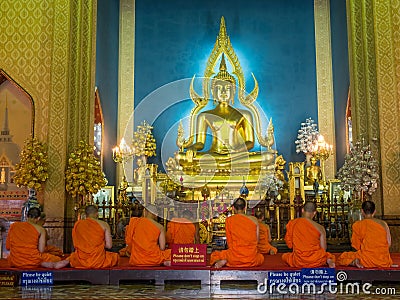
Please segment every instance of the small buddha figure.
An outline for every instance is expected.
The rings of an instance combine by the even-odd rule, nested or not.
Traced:
[[[274,158],[273,152],[249,152],[254,146],[255,140],[253,124],[253,117],[250,111],[235,108],[230,105],[234,103],[236,88],[236,79],[227,70],[224,55],[222,57],[218,74],[212,79],[211,86],[211,90],[214,101],[216,105],[214,109],[201,112],[197,117],[196,124],[195,142],[186,148],[186,152],[180,151],[176,157],[182,167],[199,164],[201,169],[219,169],[230,170],[244,168],[259,168],[263,162],[270,165]],[[206,143],[206,138],[210,136],[207,130],[211,131],[212,143],[209,150],[203,151]],[[273,127],[271,123],[268,129],[273,131]]]
[[[137,161],[137,167],[138,168],[134,169],[134,181],[136,185],[141,185],[143,181],[143,177],[144,177],[146,167],[143,163],[143,160],[140,158],[138,158]]]
[[[317,160],[315,157],[311,157],[310,161],[311,165],[306,169],[306,176],[307,182],[306,180],[306,185],[310,185],[314,186],[317,184],[321,183],[322,179],[322,173],[321,169],[317,164],[316,166]]]

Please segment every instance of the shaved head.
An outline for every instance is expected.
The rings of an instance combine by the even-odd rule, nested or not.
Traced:
[[[303,208],[305,212],[312,213],[316,211],[316,204],[314,202],[310,201],[306,201]]]
[[[236,199],[233,205],[233,207],[237,210],[244,210],[246,206],[246,200],[240,197]]]
[[[85,209],[85,213],[87,217],[91,217],[95,216],[98,212],[98,210],[97,206],[93,205],[87,205]]]
[[[41,213],[40,209],[36,207],[32,207],[34,208],[30,208],[27,214],[27,217],[30,218],[36,219],[40,217]]]
[[[264,212],[261,210],[257,210],[255,213],[255,217],[258,219],[262,219],[264,216]]]
[[[375,206],[374,202],[368,200],[368,201],[363,202],[362,205],[362,209],[366,215],[371,214],[373,214],[375,211]]]

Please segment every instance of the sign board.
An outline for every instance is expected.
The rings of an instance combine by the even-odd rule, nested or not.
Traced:
[[[299,271],[272,271],[268,272],[268,285],[276,284],[274,285],[282,284],[286,285],[295,284],[313,284],[317,286],[324,284],[335,283],[336,281],[336,272],[334,268],[304,268]]]
[[[21,275],[21,285],[24,286],[49,285],[53,285],[53,272],[45,271],[23,271]]]
[[[0,274],[0,287],[11,287],[15,286],[16,282],[16,275],[14,274],[9,274],[11,275],[5,274]]]
[[[171,251],[171,266],[206,266],[206,262],[207,246],[206,244],[173,244]]]

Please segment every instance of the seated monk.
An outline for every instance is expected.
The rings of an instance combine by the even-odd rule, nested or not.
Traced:
[[[286,231],[285,240],[288,247],[293,249],[293,253],[284,253],[282,256],[283,261],[292,267],[305,268],[312,268],[321,267],[327,264],[331,268],[335,268],[335,258],[333,255],[326,251],[326,233],[324,227],[312,220],[316,213],[316,204],[310,201],[306,201],[302,210],[302,217],[290,221],[286,226]]]
[[[132,249],[132,238],[135,227],[138,221],[142,215],[143,210],[141,209],[136,209],[138,210],[133,210],[131,216],[129,223],[126,227],[125,230],[125,240],[126,246],[123,248],[119,250],[119,252],[120,256],[125,256],[130,257],[130,256]]]
[[[367,267],[391,267],[393,263],[389,252],[389,248],[391,244],[391,235],[387,223],[379,219],[374,218],[375,212],[375,204],[371,201],[366,201],[362,203],[362,214],[364,218],[363,220],[355,222],[352,226],[352,236],[351,238],[352,246],[357,252],[345,252],[340,255],[338,259],[338,264],[343,265],[349,265],[356,266],[360,268]]]
[[[217,268],[221,268],[225,265],[232,267],[249,267],[258,266],[262,264],[264,260],[264,256],[258,252],[257,247],[259,235],[259,227],[257,219],[254,217],[245,215],[246,201],[242,197],[235,200],[233,205],[234,215],[227,218],[225,223],[226,237],[228,248],[228,250],[216,251],[211,254],[211,259],[210,263]]]
[[[39,208],[33,207],[27,212],[27,221],[23,222],[16,222],[11,225],[6,240],[6,248],[11,251],[8,257],[8,261],[11,267],[26,268],[35,268],[37,267],[54,268],[58,269],[66,266],[70,263],[67,259],[62,261],[60,257],[45,253],[46,241],[46,233],[43,227],[37,224],[39,222],[41,213]]]
[[[193,216],[192,212],[187,209],[182,212],[182,218],[172,218],[167,227],[166,238],[167,243],[170,249],[173,244],[188,244],[199,243],[200,238],[199,235],[199,228],[198,223],[193,223]]]
[[[48,234],[46,229],[45,228],[46,240],[46,245],[44,253],[48,253],[59,257],[61,258],[65,257],[64,253],[63,252],[60,248],[57,247],[52,245],[48,245],[47,242],[50,238]],[[43,212],[42,212],[39,220],[37,223],[38,225],[43,227],[44,229],[44,225],[46,221],[46,214]]]
[[[119,257],[118,253],[107,252],[104,248],[108,249],[112,248],[112,239],[109,225],[105,222],[98,219],[98,208],[94,205],[88,205],[85,209],[86,218],[77,221],[74,226],[72,233],[72,237],[75,250],[70,257],[70,263],[73,268],[105,268],[115,266],[117,265]]]
[[[271,236],[269,227],[264,223],[264,218],[265,220],[264,213],[260,210],[259,210],[255,212],[255,217],[257,218],[259,227],[259,239],[257,247],[259,253],[273,255],[277,253],[277,248],[274,247],[270,244],[271,240]]]
[[[131,233],[132,246],[132,250],[129,261],[130,264],[136,266],[157,266],[162,264],[168,266],[171,264],[171,250],[166,248],[165,232],[163,226],[157,222],[156,207],[151,204],[145,206],[144,216],[138,219]]]

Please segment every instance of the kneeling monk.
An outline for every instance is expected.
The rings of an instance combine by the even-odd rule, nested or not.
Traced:
[[[345,252],[340,255],[338,259],[338,264],[343,265],[349,265],[356,266],[360,268],[367,267],[391,267],[393,262],[390,256],[389,249],[391,242],[391,235],[387,223],[381,220],[374,218],[375,212],[375,204],[371,201],[366,201],[362,203],[362,213],[364,220],[355,222],[352,226],[352,238],[351,236],[352,246],[357,252]]]
[[[49,268],[56,268],[56,269],[64,267],[69,264],[69,260],[61,260],[60,257],[45,253],[46,241],[47,236],[44,228],[38,224],[40,219],[41,213],[39,208],[34,207],[34,208],[29,209],[26,222],[16,222],[11,225],[6,240],[6,248],[11,251],[8,257],[8,261],[11,267],[28,268],[42,267]]]
[[[286,226],[286,230],[285,241],[288,247],[293,249],[293,253],[284,253],[282,256],[283,261],[292,267],[305,268],[313,268],[325,266],[326,264],[331,268],[335,268],[335,258],[333,255],[326,251],[326,233],[324,228],[319,224],[312,220],[316,213],[316,204],[310,201],[306,201],[302,210],[302,217],[290,221]]]
[[[167,227],[166,237],[167,243],[169,248],[171,248],[173,244],[191,244],[195,243],[195,244],[199,243],[199,228],[198,223],[193,223],[193,216],[192,212],[186,209],[182,213],[182,218],[172,218]]]
[[[75,223],[72,233],[72,237],[75,250],[70,257],[70,263],[72,267],[79,268],[105,268],[117,265],[119,257],[118,253],[114,253],[106,251],[105,248],[109,249],[112,248],[112,239],[109,225],[105,222],[97,219],[98,217],[98,210],[96,206],[92,205],[88,205],[85,209],[86,219],[81,219]]]
[[[211,259],[210,263],[217,268],[223,267],[225,265],[233,267],[249,267],[258,266],[262,264],[264,260],[264,256],[258,252],[257,247],[259,235],[259,227],[257,219],[254,217],[245,215],[246,202],[244,198],[239,198],[234,201],[233,208],[235,214],[227,218],[225,226],[228,250],[216,251],[211,254]]]
[[[157,266],[163,264],[167,266],[171,264],[171,250],[169,249],[165,250],[166,244],[164,227],[156,221],[157,216],[156,213],[156,206],[149,204],[145,206],[144,216],[138,219],[131,231],[132,236],[131,253],[129,261],[130,264],[136,266]]]
[[[269,227],[264,223],[264,219],[265,219],[264,213],[260,210],[259,210],[255,212],[255,217],[257,218],[259,227],[259,240],[257,248],[258,248],[258,252],[262,253],[263,254],[268,254],[273,255],[277,253],[278,252],[277,248],[273,246],[270,244],[271,240],[271,236]]]

